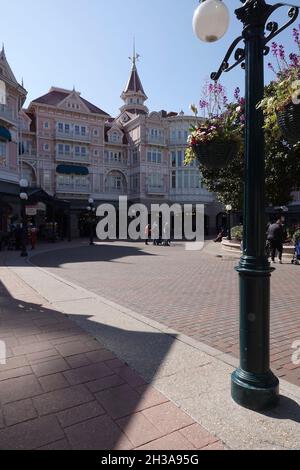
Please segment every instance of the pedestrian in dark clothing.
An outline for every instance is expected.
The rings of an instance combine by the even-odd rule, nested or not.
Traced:
[[[277,222],[269,225],[267,233],[267,239],[270,245],[272,262],[275,263],[276,250],[277,252],[278,250],[278,256],[280,264],[282,264],[283,245],[284,239],[284,232],[282,224],[280,218]]]

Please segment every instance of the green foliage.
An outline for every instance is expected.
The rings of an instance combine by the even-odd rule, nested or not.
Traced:
[[[238,241],[242,241],[243,239],[243,226],[236,226],[231,229],[231,234],[232,238]]]

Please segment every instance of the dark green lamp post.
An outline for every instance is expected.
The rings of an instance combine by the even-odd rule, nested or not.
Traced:
[[[21,179],[19,185],[20,185],[20,189],[21,211],[22,226],[21,239],[21,257],[25,257],[24,258],[28,256],[27,248],[26,243],[27,245],[27,221],[26,208],[26,204],[28,200],[28,196],[27,192],[28,186],[28,181],[25,179]]]
[[[272,271],[266,255],[265,246],[265,155],[264,150],[263,113],[257,106],[264,96],[264,57],[271,50],[267,45],[271,40],[295,21],[299,14],[299,6],[288,5],[281,3],[274,5],[267,4],[265,0],[241,0],[242,6],[235,11],[236,17],[243,23],[243,32],[232,44],[225,57],[218,72],[212,74],[212,80],[218,80],[223,72],[228,72],[240,64],[245,71],[245,106],[246,110],[245,139],[245,179],[244,202],[244,230],[243,253],[237,270],[240,277],[240,367],[232,374],[232,397],[240,405],[253,410],[264,410],[277,405],[279,397],[279,381],[270,369],[270,280]],[[203,0],[194,15],[193,23],[195,34],[204,42],[215,42],[226,33],[229,23],[229,12],[224,2],[220,0]],[[287,23],[280,27],[276,22],[269,22],[270,17],[278,8],[289,6]],[[228,63],[232,55],[234,56],[233,64]]]
[[[87,208],[87,209],[89,212],[89,217],[90,235],[90,246],[93,246],[94,244],[94,217],[96,210],[94,204],[94,200],[93,198],[89,198],[89,205]]]

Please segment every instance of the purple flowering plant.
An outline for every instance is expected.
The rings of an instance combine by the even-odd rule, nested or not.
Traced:
[[[294,41],[296,46],[296,51],[289,54],[287,54],[283,45],[273,42],[271,46],[271,52],[274,60],[268,64],[269,69],[275,74],[275,79],[265,89],[265,97],[257,107],[262,108],[265,116],[265,129],[271,137],[277,139],[281,137],[281,133],[277,119],[278,112],[282,111],[288,104],[300,105],[300,23],[292,32]]]
[[[240,147],[242,143],[243,130],[245,121],[244,108],[245,103],[244,98],[240,96],[240,89],[236,88],[234,95],[234,102],[230,103],[227,97],[225,87],[218,82],[207,82],[204,86],[201,99],[199,103],[199,108],[203,117],[198,119],[198,109],[196,105],[191,105],[190,108],[197,118],[197,123],[190,128],[190,132],[187,143],[188,145],[185,158],[185,164],[188,165],[196,158],[195,146],[202,144],[207,144],[215,142],[228,142],[237,143]]]

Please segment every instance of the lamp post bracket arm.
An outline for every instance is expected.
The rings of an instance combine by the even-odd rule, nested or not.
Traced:
[[[238,44],[242,41],[244,41],[244,40],[243,36],[240,36],[234,40],[227,52],[218,71],[211,74],[211,79],[217,81],[221,76],[223,72],[228,72],[244,61],[245,57],[245,50],[242,48],[237,48]],[[234,53],[235,62],[231,65],[230,66],[229,61],[233,53]]]

